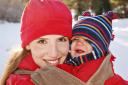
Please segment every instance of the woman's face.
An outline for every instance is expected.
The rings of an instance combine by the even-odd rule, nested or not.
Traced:
[[[29,50],[31,50],[32,55],[33,59],[38,66],[42,68],[47,65],[49,64],[54,66],[58,64],[62,64],[67,56],[69,49],[69,39],[66,37],[59,35],[45,35],[47,36],[43,36],[31,42],[26,48]]]
[[[92,47],[84,38],[85,37],[79,36],[74,36],[72,39],[71,50],[71,54],[73,57],[82,56],[80,55],[85,55],[92,52],[93,48]]]

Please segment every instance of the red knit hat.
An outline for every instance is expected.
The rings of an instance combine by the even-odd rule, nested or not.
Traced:
[[[27,45],[32,41],[42,36],[47,35],[54,34],[66,36],[70,38],[72,34],[72,19],[71,12],[69,10],[64,4],[57,0],[30,0],[25,9],[22,16],[21,23],[21,34],[22,46],[23,48]]]

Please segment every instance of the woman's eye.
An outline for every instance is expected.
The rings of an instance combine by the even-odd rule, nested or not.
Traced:
[[[69,39],[65,37],[61,37],[63,38],[59,38],[59,41],[64,42],[65,42]]]
[[[38,43],[41,44],[47,44],[47,41],[45,40],[39,40]]]

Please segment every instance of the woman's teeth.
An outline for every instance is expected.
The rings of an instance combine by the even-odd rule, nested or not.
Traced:
[[[48,64],[58,64],[59,61],[57,60],[51,60],[46,62],[50,63]]]

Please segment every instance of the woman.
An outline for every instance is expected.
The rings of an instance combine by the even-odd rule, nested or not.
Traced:
[[[30,1],[27,5],[23,13],[21,21],[21,36],[22,46],[23,50],[19,52],[13,54],[12,57],[9,62],[3,75],[0,83],[2,83],[0,85],[34,85],[34,84],[31,80],[30,75],[25,75],[15,74],[15,70],[18,69],[34,71],[38,69],[43,68],[49,64],[55,66],[58,64],[62,64],[64,61],[68,53],[69,47],[69,38],[71,37],[72,33],[72,18],[71,14],[69,10],[64,4],[59,1],[55,0],[30,0]]]
[[[72,19],[71,14],[65,5],[60,2],[56,0],[30,0],[30,1],[25,9],[22,17],[21,28],[21,34],[22,46],[23,50],[14,54],[11,59],[7,66],[5,71],[3,75],[1,80],[0,85],[34,85],[34,83],[32,80],[30,75],[20,74],[18,74],[16,73],[18,69],[22,70],[37,71],[41,69],[44,69],[50,65],[55,66],[59,64],[62,64],[58,66],[58,67],[62,69],[64,68],[64,70],[76,76],[75,72],[78,71],[74,66],[63,64],[66,57],[68,53],[69,47],[69,39],[67,38],[71,38],[72,30]],[[69,83],[68,84],[62,83],[61,82],[57,85],[81,85],[85,85],[86,84],[70,75],[70,79],[72,79],[72,81],[70,80],[68,81]],[[42,83],[44,82],[40,83],[46,85],[51,85],[49,82],[51,80],[51,78],[56,80],[57,77],[52,77],[52,75],[49,75],[48,76],[44,76],[46,77],[50,79],[50,80],[46,81],[49,83],[47,84]],[[59,80],[63,82],[67,77],[62,77],[64,78]],[[58,69],[59,71],[59,75],[57,76],[61,75],[62,72]],[[86,85],[90,85],[92,84],[88,84],[91,82],[87,82],[87,83]],[[37,78],[38,77],[39,78],[38,74],[36,77]],[[56,82],[53,80],[52,80],[53,82],[50,83]],[[75,81],[77,80],[80,82],[77,82]],[[68,74],[66,73],[63,76]],[[52,84],[55,85],[56,85],[58,84]],[[53,69],[52,72],[54,69],[52,66]],[[57,72],[55,71],[54,71],[55,73]],[[71,81],[71,83],[70,83],[69,81]],[[73,82],[74,80],[75,84]],[[48,77],[49,76],[50,76],[50,78]]]

